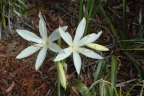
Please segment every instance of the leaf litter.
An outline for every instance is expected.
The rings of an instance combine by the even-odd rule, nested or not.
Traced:
[[[78,10],[79,6],[77,1],[71,1],[69,0],[65,2],[60,2],[59,0],[49,1],[44,0],[35,2],[35,4],[32,0],[25,6],[28,6],[27,9],[30,15],[26,16],[22,16],[22,20],[19,16],[13,17],[14,22],[10,22],[14,24],[12,29],[14,32],[12,36],[8,30],[3,30],[0,26],[0,32],[1,37],[0,46],[0,96],[52,96],[56,96],[57,71],[54,65],[55,65],[50,57],[54,54],[50,53],[48,54],[44,63],[38,71],[35,71],[34,66],[36,57],[36,53],[26,58],[18,60],[14,58],[25,48],[31,44],[26,41],[16,34],[15,29],[17,28],[30,30],[39,36],[38,27],[38,22],[39,20],[38,15],[39,11],[41,11],[46,20],[47,29],[49,34],[60,25],[62,26],[65,25],[69,26],[68,31],[72,35],[74,35],[74,32],[77,26]],[[121,83],[125,86],[124,82],[128,82],[130,81],[134,82],[138,80],[133,78],[138,78],[138,73],[132,63],[121,50],[118,49],[114,50],[117,46],[112,36],[109,28],[105,22],[104,18],[99,12],[100,19],[95,18],[92,22],[91,29],[90,27],[90,32],[96,31],[100,30],[97,28],[103,29],[103,34],[101,38],[96,42],[98,43],[106,45],[112,50],[104,54],[109,62],[110,61],[109,54],[115,54],[119,60],[119,66],[117,82],[118,87]],[[88,86],[89,88],[94,81],[94,75],[97,64],[97,59],[96,61],[83,57],[83,64],[81,73],[79,77],[79,81],[81,81]],[[68,58],[67,62],[68,66],[68,70],[66,74],[67,80],[67,85],[73,82],[78,81],[75,69],[71,58]],[[116,14],[117,20],[119,23],[119,27],[122,27],[120,22],[121,20],[121,15],[120,10],[122,9],[121,2],[117,2],[111,1],[110,9],[106,10],[109,16],[112,13]],[[133,22],[135,22],[136,22],[138,17],[135,14],[138,14],[139,11],[136,5],[142,6],[142,1],[136,2],[131,0],[128,4],[130,8],[129,12],[130,19],[128,19],[129,23],[131,22],[131,18],[135,15],[135,18],[133,18]],[[76,88],[70,88],[69,92],[74,94],[74,96],[81,96]],[[132,23],[131,27],[129,29],[130,38],[132,34],[134,35],[136,24]],[[131,55],[138,56],[143,59],[144,57],[138,51],[134,54]],[[141,66],[144,71],[144,65],[143,60]],[[136,3],[135,6],[132,7],[133,3]],[[113,20],[115,18],[110,18]]]

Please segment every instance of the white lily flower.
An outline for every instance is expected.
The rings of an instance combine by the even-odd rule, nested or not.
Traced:
[[[36,43],[32,45],[23,50],[16,58],[19,59],[24,58],[34,53],[40,49],[41,49],[37,57],[36,64],[35,63],[35,68],[37,71],[42,64],[46,56],[47,51],[48,47],[51,51],[56,52],[60,52],[58,53],[64,52],[57,44],[52,41],[54,41],[58,39],[59,38],[60,38],[59,30],[58,29],[54,30],[50,36],[48,38],[47,33],[46,24],[40,12],[39,14],[39,19],[40,17],[39,24],[39,31],[42,38],[39,37],[33,33],[29,31],[25,30],[20,30],[18,29],[16,30],[19,35],[25,39],[31,42],[32,42]],[[62,30],[64,30],[64,32],[67,28],[67,26],[63,27],[62,26]]]
[[[71,36],[68,32],[64,32],[61,27],[59,27],[59,31],[61,36],[65,42],[69,45],[69,47],[64,49],[65,53],[64,51],[64,54],[58,54],[54,60],[55,61],[59,61],[64,59],[70,55],[71,53],[73,54],[73,58],[75,67],[78,74],[80,73],[81,65],[81,59],[79,53],[80,53],[90,58],[97,59],[103,59],[103,57],[96,53],[91,50],[84,48],[81,46],[87,45],[87,46],[92,48],[95,49],[100,49],[98,48],[97,47],[95,44],[96,47],[92,46],[90,45],[94,45],[91,43],[98,39],[102,32],[101,30],[98,34],[93,33],[82,38],[85,28],[86,24],[86,21],[84,17],[81,22],[79,24],[76,31],[76,34],[73,41],[72,42],[72,38]],[[105,48],[104,50],[106,49],[107,51],[107,48],[103,47]]]

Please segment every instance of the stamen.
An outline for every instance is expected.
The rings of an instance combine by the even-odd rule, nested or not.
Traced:
[[[45,46],[49,46],[50,42],[49,44],[48,40],[45,44]]]
[[[72,44],[72,49],[74,49],[74,44]]]
[[[87,37],[89,38],[91,36],[88,35]]]
[[[73,45],[72,43],[71,48],[73,51],[75,51],[73,50],[77,51],[76,47],[77,48],[74,43]]]
[[[36,43],[34,43],[34,47],[36,47]]]

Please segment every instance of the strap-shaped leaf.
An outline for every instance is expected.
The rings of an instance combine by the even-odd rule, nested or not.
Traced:
[[[83,96],[92,96],[90,92],[89,91],[89,90],[85,84],[81,82],[74,82],[76,83],[72,83],[71,86],[72,87],[73,87],[77,88],[82,95]]]

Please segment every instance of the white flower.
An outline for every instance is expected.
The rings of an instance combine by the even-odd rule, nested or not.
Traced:
[[[72,52],[73,54],[73,58],[75,67],[78,74],[80,73],[81,65],[81,59],[79,53],[80,53],[88,57],[95,59],[103,59],[103,57],[96,53],[91,50],[81,47],[85,45],[94,49],[98,49],[97,46],[95,45],[96,47],[92,46],[93,44],[91,43],[98,39],[102,32],[101,31],[97,34],[93,33],[82,38],[85,28],[86,22],[85,18],[84,17],[78,26],[76,32],[76,34],[73,41],[72,42],[72,38],[71,36],[68,32],[64,32],[61,27],[59,27],[59,31],[61,36],[65,42],[69,45],[69,47],[64,49],[65,53],[64,51],[64,54],[58,54],[54,60],[55,61],[59,61],[64,59],[70,55]],[[105,48],[104,51],[105,49],[108,50],[106,49],[108,48],[102,47]]]
[[[59,38],[60,38],[59,30],[58,29],[54,30],[50,36],[48,38],[47,35],[47,31],[45,22],[40,12],[39,15],[39,19],[40,17],[39,24],[39,31],[42,38],[39,37],[33,33],[26,30],[20,30],[18,29],[16,30],[19,35],[25,39],[31,42],[34,42],[34,44],[28,47],[19,54],[16,58],[19,59],[24,58],[34,53],[40,49],[41,49],[37,57],[36,64],[35,63],[35,68],[37,71],[42,64],[46,56],[47,51],[48,47],[51,51],[58,52],[65,52],[55,43],[52,42],[56,40]],[[61,30],[65,30],[64,31],[68,28],[66,26],[61,28],[63,29]]]

